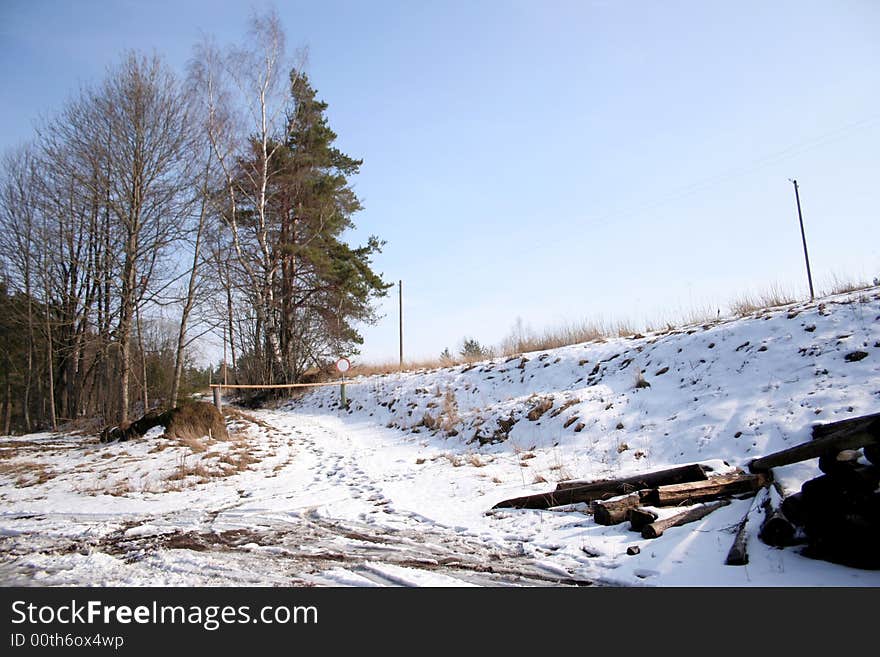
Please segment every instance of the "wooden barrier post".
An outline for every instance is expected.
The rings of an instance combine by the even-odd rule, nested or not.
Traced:
[[[213,398],[214,404],[218,411],[222,412],[222,389],[220,385],[215,385],[213,388]]]

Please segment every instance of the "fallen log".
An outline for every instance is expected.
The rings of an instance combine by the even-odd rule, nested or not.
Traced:
[[[766,514],[759,533],[759,538],[765,543],[774,547],[786,547],[795,544],[795,539],[796,527],[784,514],[780,508],[773,508],[769,499],[764,502]]]
[[[658,514],[655,512],[641,507],[637,507],[629,511],[630,530],[635,531],[640,533],[644,528],[646,526],[654,522],[658,518]]]
[[[652,472],[615,480],[574,480],[557,483],[556,491],[566,490],[605,483],[631,484],[633,488],[629,491],[624,491],[620,494],[642,489],[654,488],[659,485],[668,485],[708,479],[706,473],[707,467],[700,464],[688,464],[688,465]]]
[[[557,489],[551,492],[530,495],[504,500],[496,504],[493,508],[512,508],[543,509],[578,503],[589,503],[595,500],[606,499],[634,492],[640,490],[654,488],[662,483],[676,483],[684,481],[707,480],[704,469],[698,463],[686,466],[614,480],[602,480]]]
[[[662,520],[657,520],[652,523],[645,526],[642,530],[642,534],[643,538],[650,539],[657,538],[663,534],[665,530],[699,520],[721,507],[729,504],[730,500],[720,500],[715,502],[709,503],[696,507]]]
[[[747,466],[752,473],[765,472],[772,468],[791,464],[823,456],[828,453],[835,453],[851,449],[857,449],[867,446],[880,444],[880,413],[821,425],[814,425],[812,432],[813,440],[751,461]]]
[[[713,477],[703,482],[692,482],[667,486],[660,486],[647,497],[649,504],[660,506],[671,506],[711,500],[721,497],[745,493],[753,493],[767,484],[767,477],[761,474],[732,474]]]
[[[828,437],[871,436],[876,440],[880,435],[880,412],[868,415],[855,417],[829,423],[817,424],[812,427],[811,433],[814,441]]]
[[[621,523],[627,520],[630,511],[639,506],[642,502],[643,496],[650,491],[645,490],[605,500],[599,500],[592,502],[591,508],[595,522],[600,525],[613,525]]]
[[[758,493],[744,516],[738,525],[734,541],[729,551],[725,561],[725,565],[745,565],[749,563],[748,548],[748,540],[749,536],[748,527],[749,521],[753,513],[759,508],[762,502],[762,498],[766,499],[766,491],[764,494]]]
[[[147,413],[142,417],[124,426],[120,426],[108,427],[102,430],[99,437],[100,442],[123,441],[141,437],[154,427],[167,424],[168,420],[168,411],[153,410]]]

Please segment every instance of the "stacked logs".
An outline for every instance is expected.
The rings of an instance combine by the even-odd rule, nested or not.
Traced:
[[[504,500],[493,508],[544,509],[587,502],[596,523],[610,525],[630,521],[630,527],[646,538],[656,538],[669,528],[695,521],[728,503],[730,497],[756,496],[751,508],[740,524],[726,562],[731,565],[747,564],[748,518],[762,505],[765,517],[758,536],[768,545],[782,547],[807,542],[806,555],[860,568],[880,568],[880,429],[880,413],[812,427],[812,441],[753,460],[748,465],[750,475],[738,470],[730,474],[711,473],[711,468],[704,464],[693,464],[615,480],[561,482],[554,491]],[[782,499],[780,504],[772,505],[772,468],[817,458],[823,475],[804,483],[800,492]],[[660,519],[656,507],[689,507]],[[767,494],[755,496],[763,488]]]
[[[806,542],[804,555],[858,568],[880,569],[880,446],[880,414],[814,426],[811,442],[752,462],[749,467],[754,472],[765,472],[768,462],[772,467],[817,457],[822,475],[805,482],[799,492],[784,498],[775,510],[769,505],[759,536],[765,543],[779,548]]]
[[[710,467],[703,464],[693,464],[615,480],[561,482],[555,491],[505,500],[496,504],[494,508],[518,508],[541,509],[580,503],[589,503],[595,522],[604,525],[612,525],[629,521],[631,530],[640,532],[644,538],[658,538],[667,529],[699,520],[718,508],[729,503],[728,498],[735,495],[753,495],[768,482],[764,474],[747,474],[738,470],[730,474],[717,474],[709,477]],[[683,510],[660,519],[652,507],[679,507]]]

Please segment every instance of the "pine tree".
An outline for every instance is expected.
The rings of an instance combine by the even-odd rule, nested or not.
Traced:
[[[383,243],[372,235],[364,246],[352,247],[343,241],[343,232],[353,227],[352,216],[363,208],[348,179],[357,174],[363,161],[353,159],[333,146],[337,136],[329,126],[325,115],[327,103],[319,100],[304,74],[291,74],[291,88],[294,110],[288,118],[287,140],[277,155],[272,211],[278,222],[278,240],[276,251],[280,266],[277,283],[278,321],[286,380],[295,380],[309,367],[343,354],[356,354],[363,339],[355,327],[358,322],[370,323],[376,320],[372,300],[385,295],[390,285],[372,270],[371,257],[380,251]]]

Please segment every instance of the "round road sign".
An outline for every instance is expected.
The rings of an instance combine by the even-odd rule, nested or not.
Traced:
[[[350,361],[344,357],[337,360],[336,364],[336,368],[339,372],[344,373],[350,369],[351,365]]]

